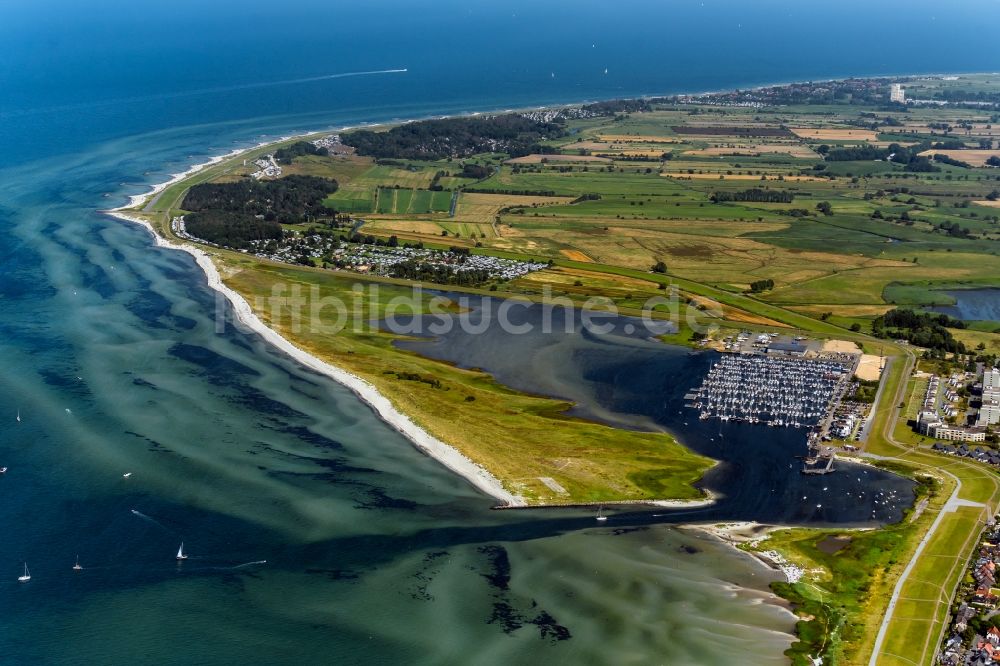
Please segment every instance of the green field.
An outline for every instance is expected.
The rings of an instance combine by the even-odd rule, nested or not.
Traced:
[[[381,214],[396,215],[421,215],[433,213],[448,213],[451,203],[452,193],[448,191],[436,191],[395,188],[379,188],[377,192],[378,203],[376,212]]]
[[[437,161],[304,157],[287,171],[336,179],[340,186],[324,205],[364,217],[363,233],[436,247],[462,246],[477,254],[552,261],[552,268],[513,281],[493,283],[487,293],[535,298],[547,290],[578,303],[599,295],[628,313],[669,284],[678,288],[699,323],[728,331],[766,328],[860,342],[866,350],[892,357],[866,453],[907,475],[923,477],[926,503],[913,521],[865,533],[840,531],[852,544],[835,555],[823,554],[817,544],[832,533],[786,529],[764,543],[815,569],[815,577],[777,590],[800,605],[799,642],[789,654],[798,663],[820,652],[838,664],[864,664],[877,643],[879,664],[931,664],[954,590],[981,522],[1000,502],[1000,476],[967,460],[940,457],[905,426],[924,384],[909,377],[918,351],[864,335],[872,318],[897,305],[921,306],[952,301],[942,290],[1000,285],[1000,209],[980,204],[1000,187],[1000,170],[936,164],[937,170],[916,170],[888,160],[824,160],[821,147],[858,146],[870,140],[842,134],[863,127],[878,142],[952,139],[972,148],[992,136],[997,121],[987,109],[914,106],[905,111],[855,104],[747,108],[657,104],[653,110],[566,121],[567,135],[542,141],[546,149],[574,157],[507,162],[507,154],[468,155]],[[369,380],[426,429],[483,465],[512,491],[540,504],[700,497],[692,485],[712,462],[687,451],[668,435],[628,432],[566,417],[565,402],[513,392],[482,372],[462,370],[396,350],[387,335],[349,331],[321,335],[296,331],[290,313],[279,311],[261,315],[296,344]],[[239,253],[211,250],[229,285],[249,298],[267,294],[274,284],[317,285],[322,295],[344,294],[354,282],[371,278],[257,261]],[[249,171],[236,160],[213,166],[169,188],[143,209],[164,236],[187,188],[196,183],[244,179]],[[983,356],[1000,354],[998,322],[975,322],[954,334]],[[947,85],[996,92],[997,86],[981,76],[953,82],[928,77],[907,82],[908,91],[931,96]],[[783,129],[779,138],[746,138],[734,128],[751,124]],[[455,176],[470,161],[491,169],[481,182]],[[732,132],[682,132],[674,127],[733,126]],[[788,127],[814,130],[831,138],[787,136]],[[931,126],[964,124],[969,130],[931,134]],[[751,282],[773,280],[774,289],[749,294]],[[568,493],[558,496],[540,479],[554,478]],[[686,325],[669,342],[688,343],[692,332]],[[897,606],[881,623],[898,582]],[[453,191],[457,192],[455,215],[450,216]],[[660,261],[666,273],[649,272]]]

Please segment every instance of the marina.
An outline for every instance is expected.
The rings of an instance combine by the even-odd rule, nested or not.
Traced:
[[[700,410],[699,416],[702,420],[714,418],[724,421],[737,421],[781,427],[820,427],[828,421],[832,409],[843,393],[850,377],[850,369],[837,361],[776,358],[761,355],[727,354],[714,363],[700,386],[685,396],[691,401],[688,406]]]

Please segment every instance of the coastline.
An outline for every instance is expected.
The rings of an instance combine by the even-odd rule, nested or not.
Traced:
[[[749,548],[740,548],[744,544],[755,546],[768,539],[771,532],[788,528],[785,526],[760,523],[756,521],[736,521],[736,522],[689,524],[685,528],[707,533],[754,558],[773,570],[779,571],[785,578],[785,582],[792,583],[798,582],[806,574],[805,570],[791,562],[773,550],[761,551]]]
[[[116,219],[141,226],[152,235],[156,246],[188,252],[205,273],[209,287],[226,297],[233,308],[240,323],[301,364],[345,386],[374,411],[378,417],[403,435],[420,451],[431,457],[478,489],[502,503],[495,508],[511,509],[524,508],[547,508],[551,505],[529,505],[524,498],[505,489],[501,481],[487,470],[455,448],[436,438],[395,407],[390,400],[366,380],[327,362],[301,349],[262,322],[242,296],[224,284],[217,268],[208,253],[191,243],[177,243],[159,234],[149,221],[128,213],[138,213],[168,188],[210,167],[271,145],[321,134],[342,132],[363,127],[374,127],[418,122],[423,118],[413,118],[397,122],[369,123],[307,131],[284,136],[227,152],[191,166],[181,172],[174,173],[165,181],[151,185],[149,191],[128,196],[126,204],[100,211]],[[706,497],[695,499],[632,500],[602,503],[609,506],[639,504],[653,507],[679,509],[701,508],[715,504],[719,498],[715,493],[704,491]],[[448,118],[518,111],[507,109],[502,111],[483,111],[441,116],[427,116],[427,118]],[[519,109],[523,111],[574,107],[587,102],[577,102]]]
[[[496,508],[507,509],[534,508],[552,508],[552,505],[529,505],[524,498],[505,489],[501,481],[480,465],[456,449],[430,434],[392,404],[391,400],[366,380],[303,350],[261,321],[244,297],[223,283],[221,275],[209,254],[197,246],[187,243],[176,243],[160,235],[147,220],[128,214],[129,210],[147,201],[170,185],[221,160],[214,160],[193,167],[182,174],[175,174],[170,181],[154,186],[155,192],[131,196],[129,205],[101,211],[117,219],[141,226],[152,235],[156,246],[186,252],[193,257],[206,276],[209,287],[226,297],[233,309],[239,322],[300,364],[329,378],[349,389],[375,412],[377,416],[404,436],[418,449],[486,494],[501,502]],[[679,509],[701,508],[715,504],[719,496],[712,491],[702,490],[707,496],[699,499],[628,500],[603,502],[601,506],[643,505],[662,508]]]
[[[517,508],[529,506],[525,499],[508,491],[495,476],[453,447],[434,437],[395,407],[389,399],[364,379],[302,350],[260,320],[243,297],[223,283],[221,276],[210,255],[197,246],[187,243],[177,243],[159,234],[150,222],[129,213],[140,212],[168,188],[208,168],[247,153],[284,142],[329,133],[339,133],[362,127],[374,127],[406,124],[428,118],[449,118],[534,110],[570,108],[591,102],[583,101],[513,109],[470,112],[346,126],[300,132],[264,141],[214,156],[183,171],[172,174],[169,179],[151,186],[150,191],[128,196],[128,202],[120,206],[102,211],[115,218],[140,225],[152,234],[156,246],[189,252],[206,275],[209,287],[225,296],[232,306],[239,322],[303,365],[328,377],[348,388],[375,411],[380,418],[410,440],[413,445],[471,483],[475,487],[501,502],[503,508]],[[718,502],[715,493],[707,492],[706,497],[690,500],[646,500],[603,503],[609,506],[617,504],[643,504],[654,507],[680,509],[706,507]],[[661,96],[700,97],[725,91],[706,91],[698,93],[678,93],[638,96],[645,99]],[[911,74],[907,75],[862,77],[884,79],[908,76],[944,76]],[[775,83],[753,86],[752,90],[789,84]]]
[[[374,411],[381,419],[403,435],[417,448],[469,482],[478,489],[509,507],[528,506],[523,498],[506,490],[500,481],[485,469],[454,448],[435,438],[397,409],[390,400],[364,379],[326,362],[300,349],[261,321],[244,298],[223,283],[220,273],[208,253],[190,244],[178,244],[160,236],[148,221],[128,214],[124,211],[150,198],[170,185],[161,184],[156,192],[130,197],[130,205],[104,211],[115,218],[142,226],[151,234],[157,247],[164,247],[189,253],[206,275],[209,287],[226,297],[240,322],[269,343],[302,365],[332,379],[349,389]],[[170,184],[205,167],[197,165],[183,175],[175,175]],[[214,157],[210,164],[219,163]]]

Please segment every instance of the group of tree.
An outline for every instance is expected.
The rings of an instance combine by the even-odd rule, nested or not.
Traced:
[[[906,171],[918,173],[941,171],[933,162],[938,162],[964,168],[972,168],[968,163],[940,153],[935,153],[932,160],[928,157],[920,154],[928,150],[960,150],[965,148],[965,144],[959,141],[949,140],[937,142],[924,141],[912,146],[903,146],[895,142],[884,148],[868,145],[834,148],[827,147],[824,158],[828,161],[863,161],[886,160],[903,165]],[[1000,158],[994,157],[993,166],[1000,166]]]
[[[973,236],[971,231],[967,228],[963,227],[957,222],[945,220],[937,225],[935,228],[954,238],[972,238]]]
[[[295,175],[271,181],[242,180],[230,183],[203,183],[190,187],[180,208],[188,212],[184,217],[186,229],[191,235],[219,245],[241,249],[248,247],[251,241],[278,239],[282,237],[281,223],[299,223],[325,219],[337,221],[337,213],[323,206],[322,201],[337,190],[337,181],[310,176]]]
[[[734,192],[722,191],[714,192],[711,196],[711,201],[715,203],[730,202],[757,202],[780,203],[790,203],[794,200],[794,196],[791,192],[759,188],[752,188],[750,189]]]
[[[338,185],[335,180],[312,176],[292,175],[275,180],[260,180],[246,179],[229,183],[204,183],[192,186],[187,193],[181,206],[186,211],[199,212],[212,210],[246,214],[252,216],[261,215],[264,219],[284,223],[300,223],[316,217],[327,217],[332,215],[331,210],[322,205],[323,200],[337,191]]]
[[[774,288],[774,283],[773,279],[762,279],[750,283],[750,291],[753,293],[759,293],[771,290]]]
[[[477,286],[488,282],[491,278],[490,272],[484,269],[458,270],[451,266],[438,264],[433,264],[412,260],[396,263],[390,270],[390,276],[408,280],[465,286]]]
[[[497,194],[527,196],[557,196],[557,192],[553,190],[512,189],[493,188],[485,187],[467,187],[462,190],[471,193]]]
[[[849,399],[855,402],[870,404],[873,403],[877,394],[879,385],[879,380],[857,380],[857,384]]]
[[[300,157],[306,155],[314,155],[326,156],[330,153],[326,147],[319,148],[310,142],[303,141],[299,141],[275,151],[274,156],[275,160],[281,164],[290,165],[296,157]]]
[[[970,164],[966,162],[952,158],[945,154],[941,153],[935,153],[933,156],[934,161],[962,168],[971,168]]]
[[[887,149],[872,145],[866,144],[859,146],[852,146],[836,148],[827,148],[825,155],[826,161],[864,161],[885,160],[891,152]]]
[[[465,163],[463,166],[462,171],[457,174],[458,177],[468,178],[477,180],[481,180],[486,178],[493,174],[493,168],[479,164],[473,163]]]
[[[499,115],[426,120],[401,125],[384,132],[365,130],[354,131],[342,136],[343,143],[355,147],[358,154],[380,158],[395,158],[429,160],[465,157],[480,153],[503,152],[515,157],[536,153],[555,152],[551,147],[539,145],[543,140],[565,136],[566,130],[562,123],[532,119],[520,114],[503,114]]]
[[[622,113],[644,112],[651,111],[652,107],[649,101],[642,99],[622,99],[603,101],[584,105],[579,109],[585,114],[591,116],[613,116]]]
[[[217,245],[238,249],[248,248],[251,241],[281,240],[284,231],[277,221],[259,219],[253,216],[227,211],[208,210],[198,213],[185,215],[185,227],[187,232],[193,236]]]
[[[965,323],[942,314],[921,313],[908,309],[897,308],[875,318],[872,324],[872,333],[877,337],[901,337],[918,346],[938,351],[962,354],[966,353],[965,345],[954,338],[949,328],[965,328]]]

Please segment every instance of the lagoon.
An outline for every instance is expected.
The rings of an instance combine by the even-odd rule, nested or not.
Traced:
[[[981,289],[966,289],[946,290],[942,292],[954,299],[955,303],[951,305],[941,305],[928,308],[932,311],[942,313],[954,318],[969,321],[977,321],[982,320],[1000,322],[1000,289],[992,288],[985,288]]]
[[[589,511],[490,511],[491,501],[420,453],[347,391],[231,326],[217,332],[218,318],[232,317],[188,255],[154,247],[146,231],[97,213],[208,157],[298,130],[651,93],[684,92],[839,76],[1000,69],[1000,54],[987,39],[965,40],[946,50],[899,48],[858,25],[893,26],[921,45],[998,16],[995,3],[975,0],[941,13],[939,3],[694,3],[612,3],[519,1],[481,7],[450,1],[423,6],[389,0],[351,4],[320,2],[105,2],[98,11],[84,2],[7,2],[0,31],[5,50],[0,70],[0,464],[10,469],[0,480],[0,651],[5,663],[193,664],[341,662],[354,663],[731,663],[733,653],[753,664],[783,663],[794,620],[765,590],[775,573],[712,539],[665,523],[688,520],[676,512],[630,512],[598,527]],[[800,432],[725,428],[683,420],[676,400],[710,359],[631,339],[611,345],[575,337],[550,350],[528,349],[553,376],[505,368],[482,349],[469,349],[466,361],[491,366],[503,381],[579,401],[579,414],[635,427],[665,427],[691,446],[723,460],[704,482],[728,495],[710,514],[838,524],[869,523],[872,505],[835,500],[814,511],[797,498],[816,489],[787,470],[787,460],[801,450]],[[846,492],[867,487],[843,473],[829,478]],[[408,72],[334,78],[328,75],[403,68]],[[182,539],[191,558],[179,567],[172,557]],[[15,582],[25,560],[32,569],[30,585]],[[880,522],[899,516],[895,503],[875,516]],[[786,467],[757,465],[750,453]],[[770,494],[741,480],[774,487]]]

